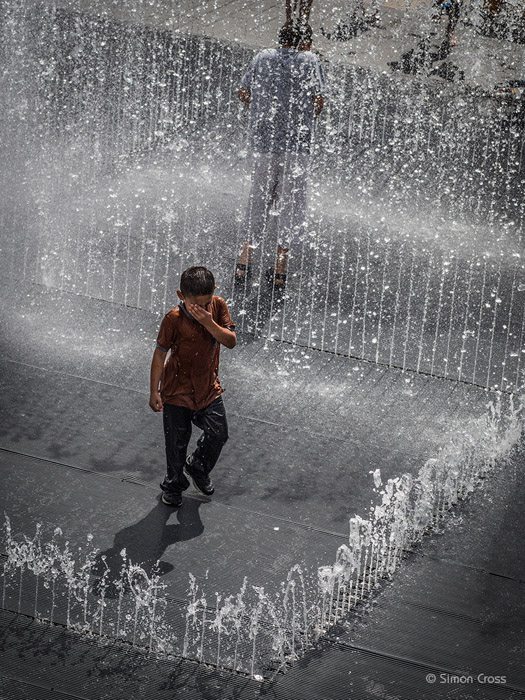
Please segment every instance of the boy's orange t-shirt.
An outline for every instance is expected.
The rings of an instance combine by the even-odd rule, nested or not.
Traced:
[[[164,367],[161,380],[160,391],[163,402],[185,407],[194,410],[202,410],[223,393],[218,376],[220,345],[206,329],[188,313],[189,312],[180,304],[168,312],[163,318],[157,339],[157,346],[164,350],[171,350]],[[218,296],[212,296],[211,311],[214,321],[219,325],[233,330],[236,326],[232,320],[225,300]]]

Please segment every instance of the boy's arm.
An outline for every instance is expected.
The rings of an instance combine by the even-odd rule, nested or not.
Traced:
[[[211,335],[220,343],[231,349],[235,347],[236,343],[236,334],[234,331],[219,325],[213,320],[212,314],[200,306],[195,304],[190,304],[188,309],[193,317],[206,328]]]
[[[155,413],[163,410],[162,399],[159,392],[159,386],[164,366],[167,350],[165,351],[157,347],[154,352],[151,366],[150,377],[150,394],[149,405]]]

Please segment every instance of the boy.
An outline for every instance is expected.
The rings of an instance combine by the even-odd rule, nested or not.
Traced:
[[[181,302],[165,315],[160,327],[151,367],[150,396],[149,404],[154,412],[163,412],[167,465],[167,474],[161,485],[163,503],[176,507],[182,505],[182,492],[190,486],[183,470],[191,477],[196,488],[209,497],[213,494],[214,488],[209,475],[218,460],[221,451],[228,438],[228,430],[225,409],[221,395],[224,391],[219,382],[218,375],[220,344],[232,349],[236,344],[235,327],[224,299],[213,295],[215,284],[213,274],[204,267],[192,267],[183,272],[177,294]],[[198,441],[196,450],[187,459],[187,448],[191,435],[192,423],[204,431]],[[171,352],[165,364],[165,358],[169,349]]]

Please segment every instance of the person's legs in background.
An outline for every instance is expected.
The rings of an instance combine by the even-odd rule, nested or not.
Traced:
[[[276,197],[277,174],[275,153],[255,153],[253,162],[250,192],[242,230],[243,247],[236,266],[235,281],[237,285],[243,285],[248,281],[250,274],[254,249],[260,245],[268,229],[270,211]]]
[[[447,54],[451,47],[457,46],[459,43],[455,34],[455,29],[460,16],[460,0],[435,0],[433,8],[432,21],[439,23],[444,19],[447,21],[443,43],[445,49],[444,53]]]
[[[460,5],[459,0],[450,0],[450,5],[448,9],[448,22],[446,32],[445,39],[449,42],[450,46],[457,46],[459,43],[455,34],[455,29],[459,19],[460,15]]]
[[[289,248],[284,246],[278,245],[275,263],[274,272],[274,283],[277,287],[284,286],[286,279],[287,264]]]
[[[310,158],[308,154],[299,152],[285,152],[283,156],[279,177],[279,184],[278,188],[280,211],[278,223],[278,244],[274,270],[274,278],[273,282],[276,288],[284,287],[286,280],[288,255],[291,244],[300,240],[306,228],[307,208],[307,193],[309,162]]]

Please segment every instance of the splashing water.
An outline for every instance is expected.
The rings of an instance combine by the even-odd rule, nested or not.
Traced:
[[[2,4],[2,42],[6,64],[1,83],[6,106],[2,152],[6,162],[17,165],[0,173],[4,201],[0,219],[6,238],[4,276],[126,306],[167,311],[182,269],[203,260],[221,260],[217,274],[221,288],[232,293],[233,263],[238,254],[252,158],[247,143],[248,118],[235,93],[256,47],[273,44],[278,26],[255,2],[238,16],[205,2],[169,3],[124,0],[90,15],[77,0],[49,3],[8,1]],[[254,287],[235,303],[240,329],[272,338],[507,391],[517,391],[522,367],[525,318],[521,296],[525,271],[522,256],[524,204],[521,182],[524,137],[519,102],[511,96],[498,99],[484,83],[439,80],[423,71],[410,80],[387,74],[374,63],[375,30],[365,23],[370,52],[360,43],[350,45],[323,37],[348,20],[344,6],[313,6],[327,80],[327,103],[314,135],[307,234],[289,261],[286,304],[277,310],[272,299],[270,320],[261,296],[264,269],[273,250],[272,222],[254,257]],[[465,43],[463,69],[479,54],[484,74],[489,70],[481,37],[486,22],[480,2],[470,3],[462,31],[475,32]],[[430,18],[408,4],[391,31],[391,49],[403,47],[415,25],[419,33],[431,29]],[[517,36],[518,18],[500,16],[501,64],[520,44],[504,44]]]
[[[522,405],[511,396],[504,412],[501,397],[488,405],[487,415],[478,419],[452,438],[436,457],[427,460],[415,477],[406,473],[383,484],[379,470],[372,472],[379,499],[367,519],[357,515],[349,520],[349,541],[338,548],[333,564],[319,567],[315,579],[305,574],[300,563],[292,567],[278,591],[271,593],[261,586],[249,585],[245,577],[241,590],[228,596],[207,594],[191,573],[187,604],[178,606],[167,594],[167,587],[156,573],[149,574],[139,565],[128,560],[125,549],[121,553],[122,565],[119,575],[113,580],[103,556],[99,558],[90,534],[85,545],[73,551],[58,527],[45,543],[43,526],[39,524],[33,537],[14,535],[9,517],[5,519],[4,534],[7,557],[3,567],[2,606],[46,622],[61,624],[80,633],[123,640],[140,649],[165,655],[173,654],[258,677],[284,670],[385,580],[393,576],[403,558],[426,532],[439,528],[448,510],[472,492],[479,480],[505,464],[522,433]]]
[[[247,118],[235,96],[242,73],[258,47],[268,44],[277,27],[268,25],[259,2],[239,18],[204,0],[189,5],[148,0],[124,0],[90,15],[77,0],[27,3],[9,0],[0,6],[4,70],[0,79],[5,102],[1,154],[12,167],[0,173],[4,201],[0,219],[6,239],[3,277],[153,311],[168,310],[181,270],[204,259],[235,261],[248,191],[250,156],[247,146]],[[319,4],[318,26],[335,38],[322,44],[328,86],[327,105],[315,131],[307,234],[289,261],[286,304],[265,323],[260,283],[279,210],[274,206],[265,221],[267,235],[255,251],[256,285],[235,307],[242,331],[265,333],[269,338],[515,393],[522,385],[525,321],[522,245],[525,201],[520,192],[524,138],[519,104],[513,98],[498,100],[475,77],[487,73],[481,44],[465,51],[463,69],[470,71],[470,84],[430,79],[428,64],[412,81],[385,74],[368,58],[359,51],[359,32],[371,33],[368,20],[349,17],[349,8]],[[383,483],[378,469],[371,474],[380,499],[367,518],[350,518],[348,542],[337,549],[334,562],[311,574],[297,563],[276,592],[245,582],[238,592],[227,596],[207,591],[191,574],[187,602],[170,601],[165,583],[121,552],[121,569],[115,578],[89,536],[84,546],[73,549],[57,527],[49,537],[39,524],[33,537],[15,535],[8,517],[4,527],[7,557],[3,565],[2,606],[82,633],[122,640],[155,653],[176,654],[257,677],[286,668],[396,570],[407,551],[429,530],[439,526],[448,509],[472,492],[478,480],[506,460],[521,431],[520,412],[511,395],[508,411],[499,399],[488,407],[488,415],[470,425],[413,476],[404,474]],[[405,42],[413,23],[427,31],[430,18],[410,12],[407,1],[391,42]],[[484,28],[480,1],[467,9],[474,33]],[[510,42],[519,31],[517,20],[509,16],[497,30]],[[224,289],[232,288],[232,271],[226,264],[216,272]]]

